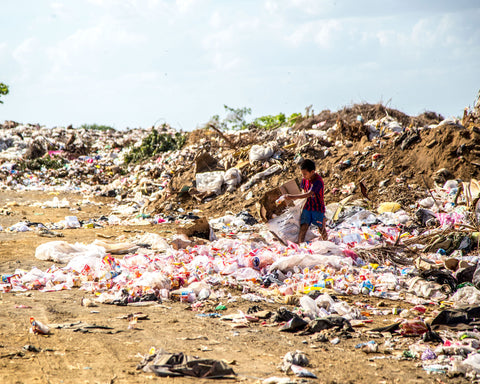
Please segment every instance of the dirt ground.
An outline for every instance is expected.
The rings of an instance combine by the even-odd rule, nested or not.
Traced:
[[[359,343],[373,339],[366,333],[367,327],[389,325],[395,316],[372,316],[374,322],[365,328],[358,328],[351,339],[342,339],[338,345],[314,340],[315,336],[301,336],[279,332],[279,325],[253,323],[247,328],[233,329],[230,323],[214,318],[200,317],[185,303],[166,301],[161,305],[139,307],[104,305],[93,307],[80,306],[82,297],[94,298],[91,294],[74,289],[66,291],[44,293],[36,291],[0,294],[0,383],[195,383],[209,381],[186,378],[161,378],[136,370],[136,366],[151,347],[203,357],[227,360],[237,374],[236,379],[227,379],[222,382],[254,382],[272,376],[286,376],[277,368],[286,352],[297,350],[305,351],[311,361],[308,369],[318,375],[317,383],[454,383],[467,382],[461,378],[450,379],[443,375],[430,375],[421,368],[418,361],[391,359],[396,354],[401,354],[408,340],[400,340],[393,355],[381,353],[368,355],[353,347]],[[107,198],[100,199],[104,206],[86,206],[74,213],[68,209],[45,209],[28,207],[28,203],[53,199],[51,194],[2,192],[0,199],[0,208],[9,202],[17,202],[19,206],[10,206],[12,214],[0,216],[0,224],[4,229],[0,234],[0,274],[11,273],[17,268],[29,270],[33,265],[44,270],[53,264],[35,259],[34,255],[37,245],[57,239],[41,238],[36,232],[12,233],[4,231],[8,226],[25,219],[35,222],[59,221],[68,215],[75,215],[81,220],[110,213]],[[131,227],[113,226],[100,229],[78,229],[62,230],[65,241],[90,243],[100,235],[113,236],[132,235],[132,231],[144,231],[170,235],[173,228],[158,225]],[[88,334],[67,329],[54,329],[51,336],[40,336],[29,333],[31,315],[45,324],[82,322],[111,327],[111,329],[93,329]],[[274,311],[283,304],[253,303],[239,298],[235,303],[223,302],[226,306],[225,314],[247,311],[250,306],[257,305],[266,310]],[[138,322],[137,329],[128,329],[128,321],[119,317],[136,312],[147,314],[149,319]],[[378,301],[368,297],[348,297],[342,298],[350,303],[362,302],[375,306]],[[409,304],[385,300],[388,307],[410,308]],[[216,307],[220,302],[209,302],[204,309],[208,312]],[[73,201],[81,199],[79,195],[59,195]],[[40,352],[25,351],[25,345],[34,345]],[[382,351],[383,339],[376,339]],[[242,293],[230,291],[234,296]]]

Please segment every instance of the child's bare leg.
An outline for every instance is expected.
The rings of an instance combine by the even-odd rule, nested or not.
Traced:
[[[324,217],[323,221],[322,226],[320,230],[320,235],[321,233],[322,240],[326,241],[328,238],[328,236],[326,230],[326,221]]]
[[[301,224],[300,227],[298,238],[298,244],[302,243],[305,241],[305,237],[309,226],[308,224]]]

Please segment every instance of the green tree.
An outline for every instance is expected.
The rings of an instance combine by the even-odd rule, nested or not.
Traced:
[[[9,89],[8,85],[4,84],[5,83],[0,83],[0,97],[9,93]],[[3,102],[4,101],[0,100],[0,103],[3,104]]]
[[[247,128],[248,124],[246,121],[246,116],[251,114],[251,108],[243,107],[245,108],[234,108],[224,105],[226,116],[225,118],[221,120],[219,115],[212,116],[209,123],[215,125],[216,128],[223,130],[239,130]]]

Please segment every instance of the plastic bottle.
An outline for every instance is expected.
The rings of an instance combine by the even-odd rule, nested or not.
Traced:
[[[275,202],[276,205],[278,206],[283,203],[286,199],[285,195],[283,195],[279,197]]]
[[[42,323],[36,320],[32,317],[30,317],[31,329],[31,331],[35,334],[41,334],[46,335],[50,334],[50,328]]]

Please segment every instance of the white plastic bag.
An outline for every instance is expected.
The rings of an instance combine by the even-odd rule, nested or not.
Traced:
[[[268,270],[273,271],[278,270],[284,273],[289,271],[293,271],[296,266],[301,269],[306,268],[312,268],[319,265],[331,267],[338,270],[345,266],[352,266],[352,259],[344,257],[334,256],[327,256],[315,254],[295,254],[294,256],[282,257],[275,261]]]
[[[454,303],[454,307],[473,306],[480,304],[480,291],[476,287],[470,286],[466,286],[457,290],[455,293],[450,299]]]
[[[277,217],[270,220],[267,224],[268,228],[274,233],[281,239],[285,242],[289,241],[291,242],[295,242],[298,240],[298,236],[300,228],[300,218],[303,206],[304,200],[299,201],[297,200],[294,206],[289,208],[281,215]],[[307,232],[305,239],[307,241],[312,240],[315,236],[310,229]]]
[[[68,228],[80,228],[81,225],[77,217],[75,216],[66,216],[65,219],[65,227]]]
[[[77,256],[91,256],[97,258],[105,257],[106,253],[104,248],[93,244],[85,245],[80,243],[70,244],[64,241],[52,241],[39,245],[35,252],[35,258],[42,260],[50,260],[55,262],[64,263],[68,262]]]
[[[231,169],[227,170],[224,176],[224,180],[226,185],[227,185],[227,191],[231,192],[232,191],[241,183],[241,172],[236,168],[229,168]]]
[[[91,254],[78,254],[70,260],[66,267],[66,268],[76,272],[81,273],[83,269],[87,266],[94,271],[100,271],[103,267],[102,262],[102,258],[95,256]]]
[[[221,190],[224,180],[225,172],[221,171],[217,171],[213,172],[209,172],[201,173],[196,174],[196,187],[199,192],[211,193],[215,193],[217,195],[221,194]]]
[[[169,278],[168,278],[159,271],[155,271],[149,272],[147,271],[138,279],[134,281],[134,285],[140,287],[147,287],[155,289],[165,289],[170,290],[171,286],[171,282]]]
[[[269,159],[274,153],[273,149],[272,148],[267,146],[253,145],[251,148],[249,155],[249,159],[251,163],[255,162],[256,161],[261,161]]]
[[[305,315],[309,317],[310,319],[314,319],[316,316],[318,311],[316,302],[312,298],[307,295],[300,297],[300,306],[303,310]]]
[[[159,251],[165,251],[170,248],[170,246],[165,238],[163,238],[159,235],[154,233],[147,233],[141,237],[138,241],[138,244],[146,244],[150,245],[151,249]]]

